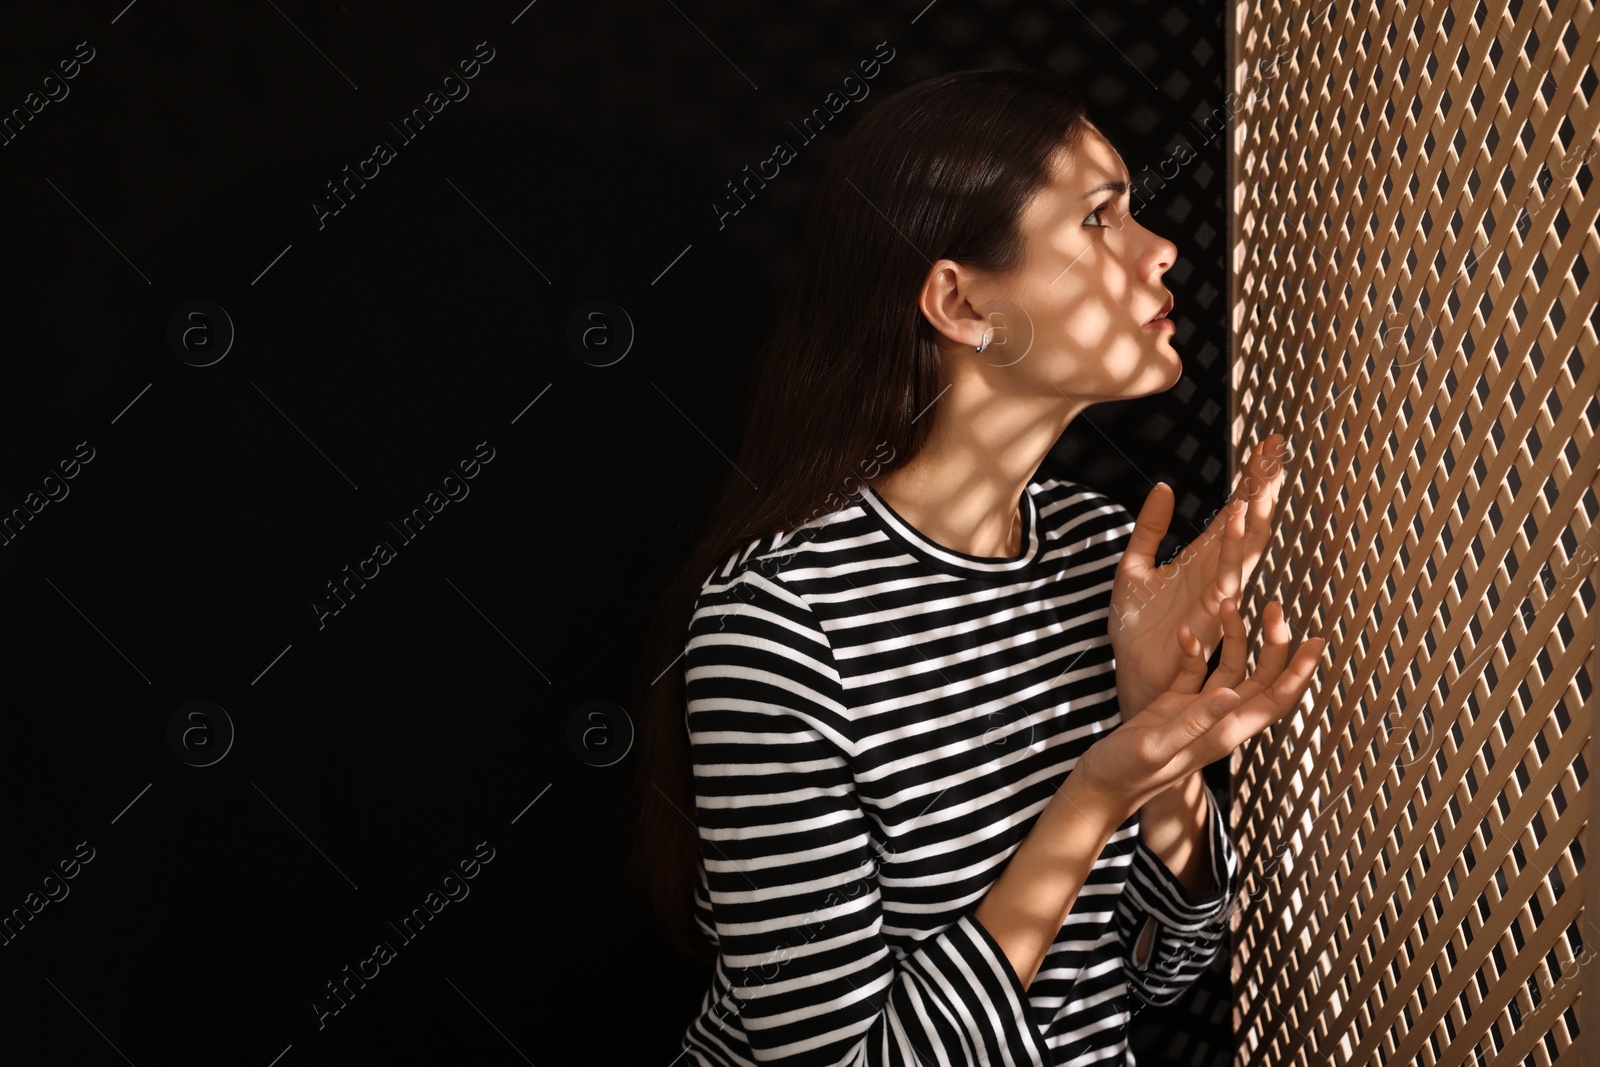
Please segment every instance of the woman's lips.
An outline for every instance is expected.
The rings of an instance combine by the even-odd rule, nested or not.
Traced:
[[[1144,329],[1161,328],[1165,326],[1175,328],[1175,324],[1167,316],[1174,307],[1174,297],[1169,293],[1166,302],[1156,316],[1143,325]]]

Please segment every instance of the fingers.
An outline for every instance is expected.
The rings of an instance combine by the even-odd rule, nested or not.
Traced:
[[[1245,625],[1235,602],[1223,609],[1225,636],[1222,659],[1217,670],[1205,686],[1206,692],[1230,687],[1247,700],[1267,689],[1281,674],[1289,657],[1288,644],[1291,633],[1279,601],[1271,601],[1264,611],[1265,640],[1254,671],[1247,676],[1245,663],[1248,647]]]
[[[1153,566],[1155,555],[1172,520],[1175,504],[1175,493],[1163,483],[1157,483],[1165,489],[1163,493],[1152,488],[1135,520],[1135,527],[1124,550],[1123,559],[1131,565]]]
[[[1259,562],[1272,535],[1272,517],[1275,511],[1283,479],[1282,457],[1285,450],[1285,440],[1280,434],[1271,434],[1257,443],[1246,464],[1246,482],[1249,487],[1248,502],[1248,519],[1242,535],[1237,566],[1241,584],[1249,579]]]
[[[1220,612],[1223,634],[1219,666],[1206,682],[1205,690],[1209,692],[1225,687],[1235,687],[1245,680],[1248,643],[1246,628],[1236,598],[1229,597],[1224,599]]]
[[[1265,631],[1265,642],[1252,677],[1266,687],[1279,677],[1289,659],[1289,641],[1291,634],[1280,603],[1274,601],[1268,604],[1264,613]]]
[[[1275,509],[1282,481],[1283,468],[1278,454],[1282,449],[1283,442],[1281,436],[1275,442],[1272,435],[1259,442],[1249,462],[1256,477],[1256,490],[1252,497],[1246,542],[1248,558],[1258,558],[1270,537],[1272,515]]]
[[[1206,677],[1207,659],[1203,646],[1187,625],[1180,625],[1177,632],[1177,639],[1184,656],[1179,673],[1171,687],[1172,691],[1184,693],[1198,693]]]
[[[1153,766],[1170,768],[1174,759],[1194,764],[1184,767],[1182,774],[1212,762],[1222,754],[1215,749],[1220,740],[1212,738],[1215,732],[1239,704],[1238,694],[1205,692],[1196,694],[1179,713],[1146,734],[1147,758]]]
[[[1202,739],[1213,760],[1229,753],[1244,741],[1262,732],[1286,717],[1299,705],[1319,666],[1327,642],[1321,638],[1312,638],[1302,643],[1284,668],[1267,686],[1220,717],[1215,727]],[[1248,679],[1239,689],[1252,685]]]
[[[1242,585],[1245,550],[1244,542],[1248,507],[1248,501],[1243,498],[1236,498],[1228,503],[1217,574],[1217,585],[1225,596],[1238,596]]]
[[[1288,664],[1269,686],[1268,695],[1274,704],[1280,706],[1284,714],[1296,706],[1309,685],[1321,659],[1326,642],[1323,638],[1312,638],[1301,644]]]
[[[1324,638],[1309,638],[1289,655],[1290,629],[1280,602],[1270,601],[1264,612],[1265,640],[1255,671],[1247,676],[1248,633],[1236,599],[1229,597],[1222,602],[1220,613],[1223,629],[1222,656],[1217,670],[1206,677],[1206,651],[1188,625],[1180,625],[1175,636],[1185,657],[1169,693],[1192,694],[1192,699],[1177,705],[1176,712],[1150,740],[1163,761],[1196,759],[1200,767],[1230,753],[1241,743],[1269,728],[1296,708],[1309,687],[1326,646]]]

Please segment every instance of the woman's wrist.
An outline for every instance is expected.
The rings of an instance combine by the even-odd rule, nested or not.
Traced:
[[[1125,799],[1100,788],[1085,775],[1075,771],[1069,774],[1057,791],[1056,801],[1046,808],[1046,813],[1057,808],[1057,816],[1084,822],[1096,830],[1104,845],[1138,808],[1129,804]]]
[[[1214,894],[1219,888],[1212,874],[1208,830],[1211,817],[1211,803],[1202,772],[1197,770],[1173,786],[1151,798],[1140,808],[1140,835],[1146,847],[1161,859],[1193,900]]]

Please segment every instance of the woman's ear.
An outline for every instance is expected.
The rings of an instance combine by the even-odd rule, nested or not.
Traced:
[[[979,309],[982,304],[979,279],[971,269],[950,259],[941,259],[934,263],[927,274],[918,299],[919,310],[937,332],[951,343],[976,349],[983,344],[985,331],[994,334],[994,326]]]

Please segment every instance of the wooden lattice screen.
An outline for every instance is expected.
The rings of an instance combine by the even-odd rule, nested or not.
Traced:
[[[1300,710],[1233,758],[1233,816],[1246,876],[1233,926],[1236,1064],[1576,1064],[1581,1016],[1593,1057],[1600,1051],[1600,913],[1600,895],[1583,873],[1592,793],[1587,784],[1595,660],[1600,387],[1595,318],[1600,275],[1593,173],[1600,168],[1595,63],[1600,31],[1592,2],[1235,3],[1229,17],[1230,109],[1211,120],[1232,137],[1233,438],[1239,448],[1276,429],[1289,439],[1277,532],[1245,601],[1252,618],[1270,597],[1282,600],[1298,637],[1327,636],[1323,669]]]

